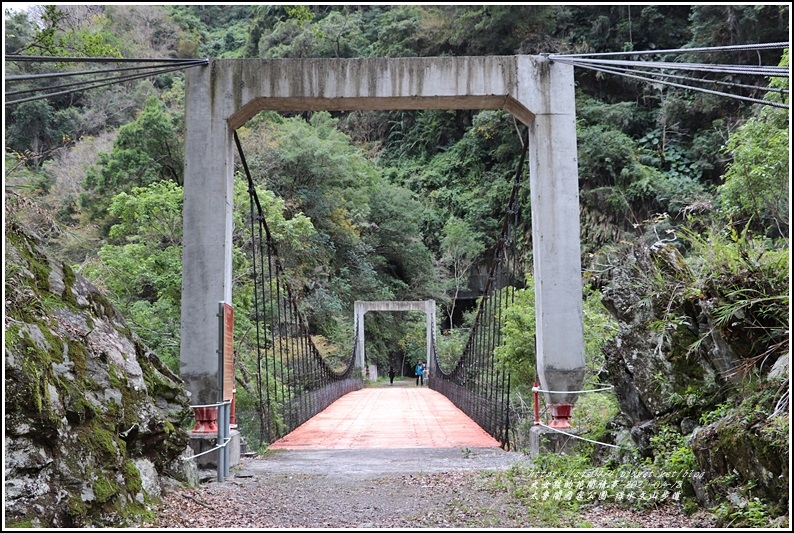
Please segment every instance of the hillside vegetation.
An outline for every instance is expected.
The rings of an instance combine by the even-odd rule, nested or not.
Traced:
[[[622,446],[620,452],[584,447],[580,466],[617,470],[621,465],[683,475],[682,498],[687,508],[708,507],[724,526],[788,526],[790,274],[790,147],[789,79],[719,71],[693,75],[710,79],[712,88],[733,84],[744,96],[778,106],[579,68],[575,72],[581,233],[588,389],[608,382],[614,389],[581,397],[573,418],[589,438]],[[354,300],[435,300],[439,306],[441,363],[452,364],[466,339],[482,272],[487,272],[521,151],[521,125],[506,111],[426,110],[422,111],[261,113],[237,131],[282,260],[317,343],[331,357],[352,351]],[[6,86],[6,101],[22,98],[9,93],[42,85],[36,74],[112,68],[107,64],[14,61],[12,56],[146,58],[408,57],[665,51],[653,60],[686,63],[789,66],[788,48],[679,54],[673,50],[789,41],[789,5],[360,5],[44,5],[4,15],[6,76],[26,76]],[[41,246],[102,292],[142,344],[177,375],[179,371],[184,107],[184,71],[178,70],[5,106],[5,238],[17,227],[36,234]],[[249,316],[254,306],[247,232],[248,186],[242,174],[235,182],[234,297],[239,410],[254,409],[255,340]],[[515,405],[530,398],[535,369],[530,204],[524,203],[521,214],[527,286],[503,316],[504,344],[496,353],[513,378]],[[424,316],[378,313],[367,320],[368,358],[380,368],[410,368],[425,357]],[[6,328],[29,316],[6,266]]]

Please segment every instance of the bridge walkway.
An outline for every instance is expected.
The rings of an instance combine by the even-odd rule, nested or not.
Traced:
[[[417,386],[413,379],[396,379],[394,384],[381,383],[348,393],[290,433],[269,445],[269,449],[307,450],[413,448],[478,448],[499,447],[499,443],[443,395],[425,386]]]

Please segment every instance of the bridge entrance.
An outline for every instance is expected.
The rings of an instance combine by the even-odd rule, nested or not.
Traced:
[[[354,326],[357,338],[356,347],[356,365],[363,370],[366,366],[365,349],[365,333],[364,322],[365,314],[370,311],[423,311],[426,316],[426,361],[428,370],[433,368],[434,358],[434,346],[436,322],[435,305],[434,299],[424,301],[356,301],[354,305]]]
[[[218,348],[221,339],[217,323],[218,302],[231,302],[232,272],[232,216],[235,130],[260,111],[327,111],[426,109],[505,109],[528,127],[533,256],[535,286],[538,374],[543,390],[555,391],[549,403],[574,404],[585,374],[582,316],[578,186],[573,66],[556,63],[544,56],[488,56],[472,57],[332,59],[217,59],[187,71],[184,200],[183,223],[184,232],[181,335],[181,376],[194,404],[211,404],[217,401],[219,384]]]

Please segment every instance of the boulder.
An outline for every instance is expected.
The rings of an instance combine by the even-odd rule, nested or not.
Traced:
[[[5,281],[6,293],[5,338],[5,524],[10,527],[58,528],[68,527],[119,527],[134,523],[151,514],[152,503],[157,502],[169,477],[186,484],[196,479],[194,463],[189,460],[188,435],[184,426],[192,418],[187,395],[180,378],[146,348],[100,291],[60,261],[48,254],[35,236],[12,223],[6,225]]]

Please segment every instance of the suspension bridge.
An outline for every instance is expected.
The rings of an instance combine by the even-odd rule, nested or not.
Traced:
[[[531,235],[536,304],[538,376],[556,425],[565,427],[584,377],[584,364],[573,67],[538,56],[493,56],[489,57],[242,60],[215,60],[187,71],[184,206],[181,375],[196,407],[197,432],[215,435],[220,443],[229,442],[233,396],[231,278],[232,194],[236,154],[248,180],[253,261],[256,266],[256,314],[258,354],[258,423],[261,441],[269,443],[281,438],[345,395],[364,386],[367,368],[363,332],[363,314],[378,309],[361,307],[354,312],[356,344],[346,364],[331,368],[313,343],[277,254],[236,129],[261,110],[283,111],[425,109],[506,109],[527,127],[522,137],[524,150],[516,170],[510,197],[505,199],[505,214],[501,235],[491,253],[492,268],[467,342],[454,368],[441,368],[436,353],[434,316],[428,311],[427,348],[431,388],[444,396],[506,448],[510,446],[508,400],[511,381],[495,362],[494,350],[500,343],[500,316],[523,277],[523,267],[515,256],[520,181],[528,171],[532,208]]]

